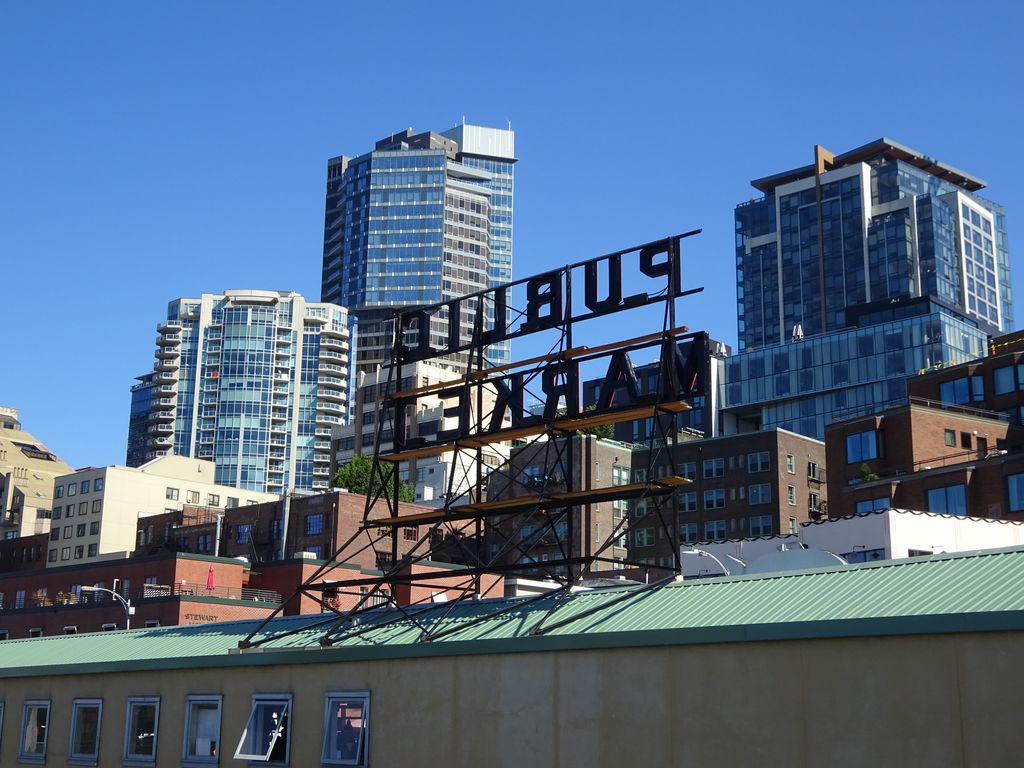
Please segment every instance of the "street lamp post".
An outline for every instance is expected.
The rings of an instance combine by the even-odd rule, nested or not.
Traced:
[[[92,593],[103,592],[110,594],[120,602],[125,609],[126,617],[126,630],[130,629],[130,617],[134,612],[134,608],[131,604],[130,601],[115,591],[106,588],[91,586],[83,586],[79,589],[84,592],[88,592]]]
[[[680,560],[682,555],[696,555],[696,556],[709,558],[715,561],[727,577],[731,575],[730,570],[723,564],[721,560],[711,553],[705,550],[694,548],[688,549],[680,549]],[[737,558],[733,558],[740,562]]]

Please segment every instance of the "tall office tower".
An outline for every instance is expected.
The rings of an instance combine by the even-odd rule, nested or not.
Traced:
[[[331,303],[309,303],[298,293],[282,291],[230,290],[222,294],[204,294],[197,299],[181,298],[169,303],[166,321],[158,323],[154,368],[133,389],[126,464],[135,468],[159,456],[173,454],[213,460],[216,464],[215,483],[244,489],[280,493],[290,489],[326,489],[330,486],[331,428],[342,423],[346,409],[348,369],[348,317],[345,309]]]
[[[986,354],[987,338],[1014,324],[1004,209],[977,195],[984,182],[938,161],[884,138],[838,156],[816,146],[815,163],[751,182],[765,196],[736,207],[736,238],[739,353],[720,361],[720,424],[723,432],[779,427],[821,440],[831,421],[870,414],[907,402],[907,379],[920,371],[963,363]]]
[[[396,308],[441,302],[511,281],[514,143],[514,131],[463,124],[441,133],[404,131],[377,142],[373,151],[354,158],[339,156],[328,161],[322,288],[321,300],[347,306],[355,331],[355,370],[369,373],[388,362],[392,342],[387,321]],[[475,304],[469,300],[461,306],[460,337],[468,341],[472,338]],[[431,320],[431,336],[439,342],[448,336],[450,318],[442,312]],[[487,361],[495,365],[510,361],[508,341],[488,348]],[[443,362],[457,372],[464,366],[468,355],[463,353]],[[493,327],[493,308],[485,307],[485,327]]]
[[[752,185],[765,196],[736,207],[736,241],[739,350],[743,351],[850,327],[849,308],[897,297],[932,297],[944,306],[974,321],[985,332],[1011,331],[1014,322],[1004,210],[976,194],[985,182],[920,153],[883,138],[838,156],[816,146],[813,164],[752,181]]]

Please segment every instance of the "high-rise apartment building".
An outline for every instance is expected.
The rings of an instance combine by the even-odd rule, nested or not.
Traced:
[[[765,196],[736,207],[736,237],[739,353],[719,362],[720,428],[724,433],[777,427],[820,439],[831,421],[869,414],[907,401],[907,379],[922,370],[960,364],[985,354],[988,337],[1013,326],[1013,308],[1004,211],[976,193],[985,186],[979,179],[884,138],[839,156],[817,147],[813,164],[751,182]]]
[[[329,488],[332,427],[342,424],[347,402],[349,320],[345,308],[329,303],[309,303],[298,293],[281,291],[229,290],[222,294],[204,294],[199,298],[180,298],[169,303],[166,321],[159,323],[153,371],[142,376],[133,390],[126,464],[137,467],[157,457],[172,454],[212,460],[216,463],[215,483],[249,490],[281,493],[289,489],[324,489]]]
[[[739,351],[750,350],[851,327],[848,308],[897,297],[932,297],[972,320],[987,333],[1012,330],[1013,308],[1004,209],[977,195],[985,182],[921,153],[884,138],[837,156],[817,146],[813,164],[752,181],[763,197],[736,207],[736,242]]]
[[[322,287],[321,300],[347,306],[355,327],[355,369],[370,372],[388,361],[392,341],[387,321],[396,308],[441,302],[511,281],[514,144],[514,131],[462,124],[441,133],[427,132],[414,135],[410,129],[377,142],[372,152],[353,158],[342,156],[328,160]],[[465,301],[458,319],[462,339],[472,339],[475,305]],[[432,339],[446,340],[451,319],[444,312],[431,320]],[[488,348],[488,360],[496,365],[510,360],[507,341]],[[465,353],[445,362],[456,370],[466,361]],[[493,308],[485,308],[485,326],[493,325]]]

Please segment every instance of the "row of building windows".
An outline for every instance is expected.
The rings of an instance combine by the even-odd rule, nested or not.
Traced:
[[[369,691],[347,691],[325,693],[321,763],[329,765],[366,766],[369,719]],[[234,759],[288,764],[290,752],[290,719],[293,694],[256,694],[252,696],[250,712],[234,753]],[[183,724],[182,762],[191,765],[218,764],[222,751],[221,740],[222,694],[186,696]],[[126,702],[122,760],[127,764],[155,765],[160,728],[160,696],[130,696]],[[100,737],[103,720],[104,700],[100,698],[77,698],[72,701],[67,761],[91,765],[100,762]],[[48,736],[53,726],[51,699],[30,699],[23,702],[21,724],[18,736],[18,761],[42,765],[47,759]],[[0,728],[3,724],[4,702],[0,699]],[[302,730],[305,736],[310,729],[307,723]]]
[[[63,498],[65,494],[65,489],[68,497],[74,496],[79,493],[86,494],[90,492],[90,483],[93,492],[99,492],[103,490],[104,484],[104,480],[101,476],[91,481],[87,479],[80,482],[72,482],[67,484],[55,485],[54,498]]]
[[[63,516],[67,518],[73,517],[75,513],[75,506],[73,503],[65,506],[54,506],[52,513],[52,520],[60,520]],[[77,508],[79,515],[84,515],[89,512],[90,506],[89,502],[84,501],[79,503]],[[91,511],[99,514],[102,510],[102,499],[94,499],[91,503]]]

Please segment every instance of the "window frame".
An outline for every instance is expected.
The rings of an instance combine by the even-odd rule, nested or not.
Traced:
[[[21,724],[18,734],[18,761],[21,762],[41,764],[45,763],[47,751],[51,720],[50,715],[52,702],[48,699],[26,699],[23,703],[23,708]],[[44,730],[41,751],[37,752],[25,752],[26,730],[28,723],[29,709],[40,708],[46,711],[46,723],[42,726]]]
[[[122,757],[123,763],[130,765],[154,765],[156,762],[160,724],[160,696],[129,696],[126,702],[124,738]],[[132,741],[132,719],[133,709],[138,706],[154,706],[154,718],[152,748],[152,756],[129,752]]]
[[[329,691],[325,693],[324,706],[323,741],[321,755],[321,763],[327,765],[368,766],[369,733],[370,725],[370,690],[361,691]],[[331,702],[358,701],[362,704],[362,725],[355,758],[348,759],[328,755],[328,742],[332,732],[330,727],[332,711],[336,705]]]
[[[67,753],[67,762],[79,765],[98,765],[101,742],[102,726],[103,698],[74,698],[72,702]],[[78,752],[74,751],[78,727],[78,712],[88,708],[97,708],[97,714],[95,740],[95,749],[92,753]]]
[[[183,729],[182,757],[181,761],[184,766],[192,766],[215,765],[219,762],[222,743],[222,734],[223,694],[191,694],[186,696]],[[195,754],[191,754],[189,750],[192,732],[192,716],[193,706],[199,704],[216,704],[216,737],[213,748],[217,751],[216,755],[206,756]]]
[[[269,693],[267,694],[252,694],[250,712],[243,727],[237,747],[233,754],[233,759],[280,765],[287,765],[290,757],[290,738],[292,729],[290,724],[293,700],[293,693]],[[273,702],[284,702],[285,706],[282,712],[282,723],[278,725],[267,747],[266,751],[261,754],[253,752],[249,753],[241,752],[249,734],[250,725],[256,715],[258,706]],[[270,760],[270,756],[273,752],[278,741],[281,737],[282,725],[284,725],[285,748],[283,761]]]

